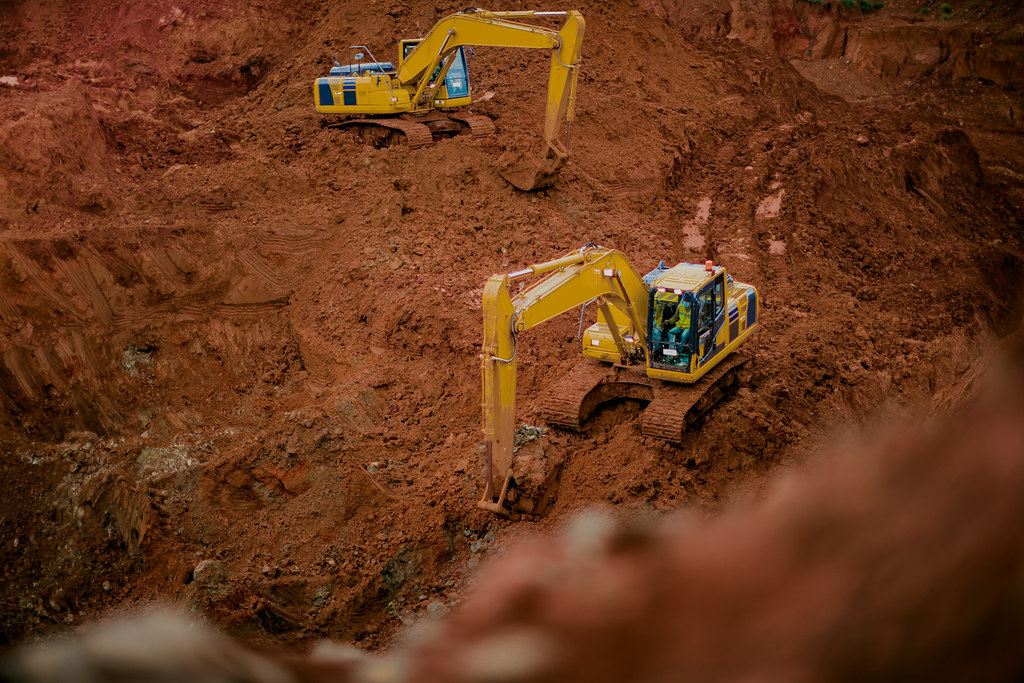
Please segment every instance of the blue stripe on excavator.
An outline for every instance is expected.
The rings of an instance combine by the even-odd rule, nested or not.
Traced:
[[[331,87],[326,78],[318,79],[318,88],[320,104],[323,106],[334,106],[334,101]]]

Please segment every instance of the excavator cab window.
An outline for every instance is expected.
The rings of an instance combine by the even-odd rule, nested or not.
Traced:
[[[454,52],[453,61],[446,74],[444,82],[447,92],[447,98],[452,99],[469,95],[469,76],[465,50],[465,46],[461,46]],[[400,41],[400,50],[401,54],[400,65],[404,62],[420,43],[420,39],[407,39]],[[443,66],[443,61],[435,69],[430,78],[431,83],[438,76]]]
[[[406,39],[400,41],[400,66],[420,43],[420,39]]]
[[[692,294],[659,288],[651,289],[648,325],[651,363],[655,364],[688,370],[693,349],[694,336],[692,332],[693,313],[695,309]]]
[[[469,93],[469,86],[468,71],[465,58],[465,48],[461,47],[455,52],[454,61],[449,69],[445,78],[445,85],[447,90],[448,98],[466,97]]]

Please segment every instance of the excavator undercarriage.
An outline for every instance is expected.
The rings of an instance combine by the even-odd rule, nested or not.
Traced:
[[[723,361],[698,383],[687,385],[650,378],[630,367],[610,366],[596,361],[584,360],[540,397],[538,413],[549,426],[576,432],[584,431],[586,421],[600,405],[619,400],[635,400],[647,404],[642,414],[642,432],[645,436],[663,440],[678,445],[701,418],[734,390],[737,385],[748,381],[750,355],[735,354]],[[565,464],[565,457],[558,447],[549,447],[541,438],[515,446],[515,470],[507,483],[503,508],[486,507],[507,517],[516,518],[521,515],[543,515],[555,500]]]
[[[608,365],[586,359],[552,387],[541,397],[539,412],[549,425],[574,431],[582,431],[585,421],[601,404],[616,400],[637,400],[647,404],[642,417],[642,433],[646,436],[660,439],[677,444],[681,443],[688,428],[719,402],[742,374],[751,357],[743,354],[734,354],[721,362],[699,382],[694,384],[683,384],[650,378],[635,368]]]
[[[340,130],[355,130],[362,139],[378,149],[406,143],[412,149],[426,147],[441,139],[458,135],[469,135],[475,138],[485,138],[494,134],[495,128],[493,121],[487,116],[465,112],[454,112],[446,113],[436,111],[421,115],[404,115],[388,118],[355,118],[337,122],[328,123],[327,127]]]

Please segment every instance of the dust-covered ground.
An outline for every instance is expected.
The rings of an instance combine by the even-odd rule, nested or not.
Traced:
[[[500,160],[539,146],[547,55],[516,50],[476,49],[474,89],[496,95],[472,108],[497,123],[493,139],[452,138],[425,149],[374,148],[314,112],[310,85],[350,43],[366,44],[380,59],[460,6],[375,2],[24,2],[0,6],[0,473],[7,496],[2,506],[2,643],[11,646],[134,606],[168,600],[195,609],[249,644],[304,646],[325,636],[378,649],[403,625],[457,604],[477,563],[518,538],[544,534],[571,514],[601,501],[619,513],[679,510],[713,518],[731,496],[761,496],[780,467],[802,463],[832,440],[917,416],[1022,317],[1024,145],[1021,138],[1024,13],[992,3],[949,2],[950,12],[900,1],[872,11],[813,1],[581,3],[587,23],[570,160],[553,188],[526,195],[498,175]],[[511,524],[472,507],[483,481],[479,399],[480,294],[486,276],[555,257],[589,242],[623,250],[642,272],[664,261],[715,259],[764,297],[753,380],[708,415],[682,447],[641,437],[638,406],[628,402],[600,411],[582,434],[548,432],[548,445],[568,459],[556,504],[544,520]],[[518,401],[521,420],[533,424],[538,393],[578,362],[575,316],[535,329],[520,343]]]

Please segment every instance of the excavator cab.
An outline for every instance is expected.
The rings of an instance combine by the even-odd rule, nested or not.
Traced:
[[[442,86],[438,91],[435,97],[435,106],[452,107],[468,104],[470,96],[470,85],[465,46],[460,46],[450,57],[440,62],[434,70],[429,80],[430,85],[444,72]],[[422,39],[405,39],[400,42],[400,67],[420,43]]]
[[[680,370],[689,371],[692,357],[695,351],[693,343],[696,337],[691,328],[697,306],[692,293],[681,290],[669,290],[660,287],[650,289],[648,329],[650,330],[649,341],[649,355],[652,364],[670,370]]]

